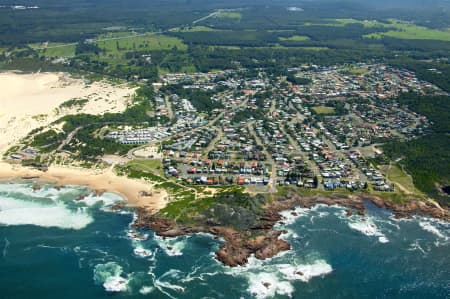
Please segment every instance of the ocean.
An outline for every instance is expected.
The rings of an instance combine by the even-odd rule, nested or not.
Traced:
[[[10,299],[41,298],[196,298],[409,298],[450,298],[450,224],[420,216],[409,220],[395,220],[390,212],[368,205],[368,215],[346,217],[344,208],[336,206],[317,206],[310,210],[297,208],[295,217],[290,211],[284,212],[285,220],[276,227],[287,230],[283,237],[291,243],[292,249],[266,261],[251,258],[248,266],[231,268],[222,265],[214,259],[214,252],[223,242],[206,233],[163,240],[150,231],[136,231],[131,225],[135,218],[133,210],[114,212],[109,208],[123,198],[108,192],[99,197],[89,196],[84,201],[75,201],[80,195],[89,191],[85,188],[72,186],[56,190],[51,184],[33,192],[33,182],[5,182],[0,185],[0,298]]]

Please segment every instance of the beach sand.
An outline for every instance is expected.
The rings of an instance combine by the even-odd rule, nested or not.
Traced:
[[[12,72],[0,73],[0,155],[12,146],[14,146],[32,130],[42,126],[48,127],[50,123],[65,115],[83,113],[98,115],[107,112],[123,112],[136,89],[125,85],[114,86],[104,81],[96,82],[89,84],[80,79],[75,79],[64,73],[46,73],[24,74]],[[129,205],[146,208],[152,211],[156,211],[164,207],[169,196],[165,190],[154,189],[152,183],[141,180],[136,180],[116,175],[111,168],[104,170],[94,170],[60,166],[52,166],[45,172],[0,161],[0,180],[7,180],[25,178],[32,178],[38,183],[53,183],[60,186],[71,185],[81,185],[86,186],[94,190],[118,193],[128,200]],[[61,104],[72,99],[89,99],[83,107],[60,108]]]
[[[0,73],[0,154],[4,153],[7,149],[16,144],[32,130],[41,126],[46,127],[52,122],[65,115],[83,113],[98,115],[107,112],[121,112],[125,110],[130,99],[130,96],[134,94],[135,88],[123,85],[114,86],[104,81],[87,84],[83,79],[75,79],[64,73],[44,73],[24,74],[12,72]],[[89,99],[85,106],[63,109],[56,109],[63,103],[72,99]]]
[[[140,180],[130,179],[126,177],[116,175],[111,168],[104,170],[93,170],[70,167],[54,166],[50,166],[48,171],[44,172],[14,164],[10,164],[5,162],[0,162],[0,180],[6,180],[21,179],[25,178],[34,180],[38,183],[53,183],[59,186],[77,185],[86,186],[93,190],[113,192],[121,195],[126,198],[130,206],[145,208],[151,211],[157,211],[165,207],[169,198],[167,192],[162,189],[155,189],[151,183]]]

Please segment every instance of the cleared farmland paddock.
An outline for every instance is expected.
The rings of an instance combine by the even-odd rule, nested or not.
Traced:
[[[31,44],[30,47],[37,50],[38,51],[40,55],[47,57],[71,57],[75,56],[75,52],[76,44],[72,43],[68,44],[60,43],[38,43],[34,44]]]
[[[146,51],[169,50],[175,48],[179,50],[186,50],[187,46],[178,38],[155,33],[138,34],[132,35],[129,33],[116,33],[104,35],[100,37],[97,43],[98,47],[104,50],[109,54],[120,54],[132,51]]]

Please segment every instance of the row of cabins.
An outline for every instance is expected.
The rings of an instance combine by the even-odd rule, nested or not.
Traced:
[[[114,131],[107,134],[106,137],[107,138],[115,140],[123,144],[140,144],[147,143],[158,140],[162,139],[171,135],[167,130],[167,128],[163,127],[159,128],[153,127],[148,128],[138,129],[131,130]]]
[[[258,185],[268,185],[270,181],[270,177],[254,177],[256,176],[248,177],[244,177],[222,176],[217,177],[199,176],[194,177],[189,177],[184,180],[189,184],[212,185],[229,185],[233,184],[242,185],[251,185],[249,184]]]

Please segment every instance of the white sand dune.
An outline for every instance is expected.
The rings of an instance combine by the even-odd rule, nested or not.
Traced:
[[[84,113],[97,115],[107,112],[120,112],[125,110],[130,97],[136,89],[124,85],[115,86],[103,81],[88,85],[81,79],[75,79],[64,73],[46,73],[24,74],[12,72],[0,73],[0,137],[0,154],[15,144],[32,130],[42,126],[46,126],[55,120],[67,114]],[[72,99],[86,99],[90,100],[82,107],[74,107],[70,109],[56,110],[62,103]]]

